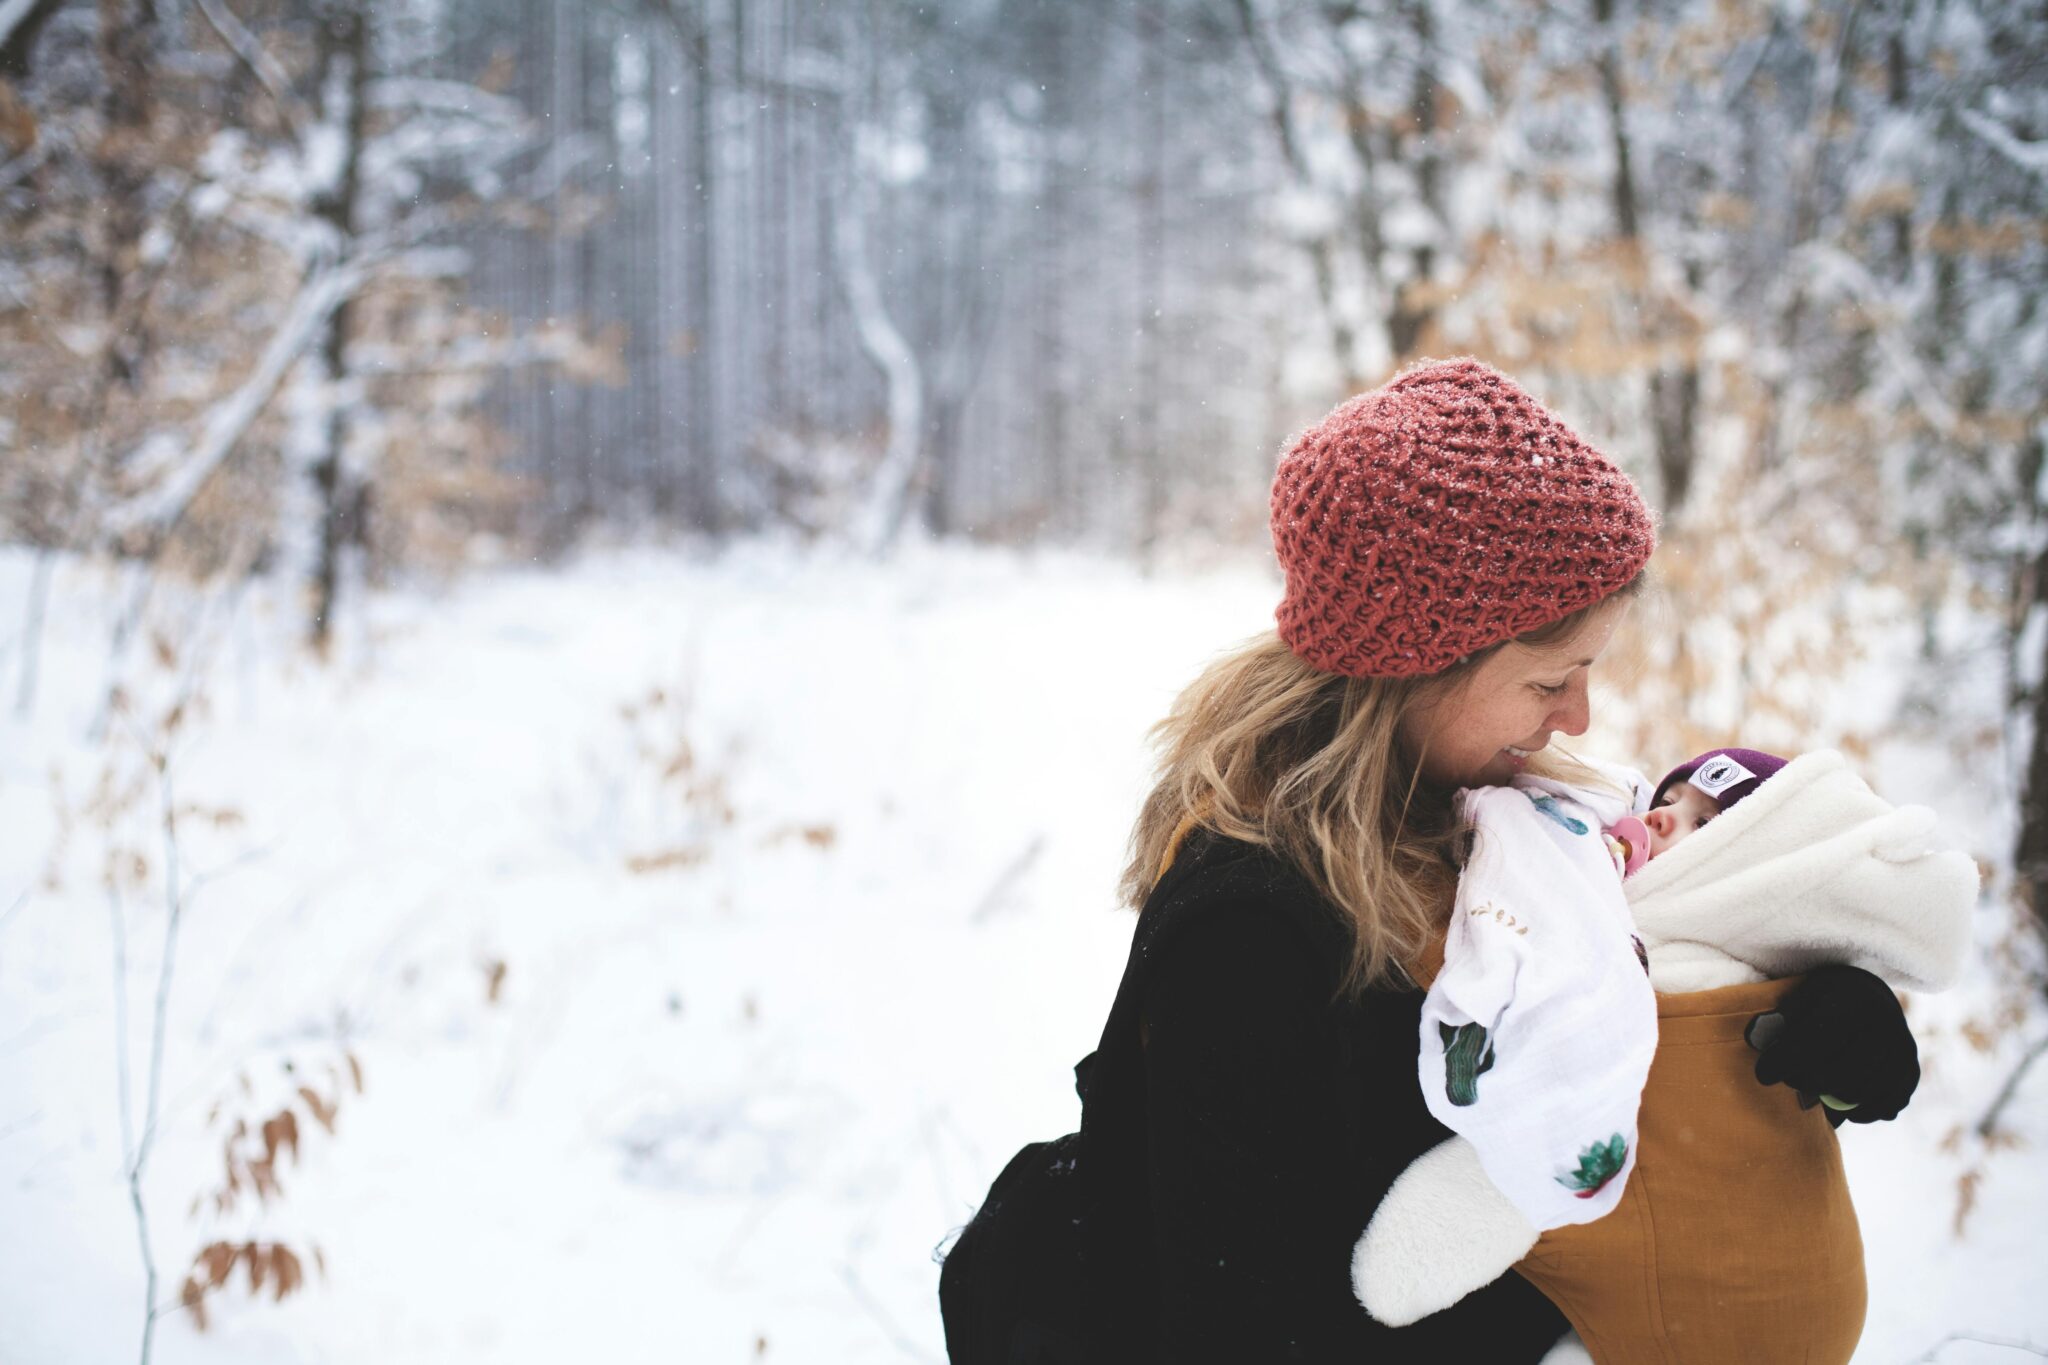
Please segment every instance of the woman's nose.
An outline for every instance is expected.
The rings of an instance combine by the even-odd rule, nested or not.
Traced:
[[[1572,736],[1584,735],[1590,726],[1590,711],[1587,682],[1582,678],[1573,683],[1560,708],[1552,715],[1552,727]]]

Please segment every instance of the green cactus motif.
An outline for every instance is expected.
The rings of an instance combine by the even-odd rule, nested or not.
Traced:
[[[1606,1141],[1593,1143],[1579,1154],[1577,1171],[1556,1177],[1557,1183],[1573,1191],[1578,1199],[1590,1198],[1622,1170],[1627,1154],[1627,1142],[1621,1134],[1615,1133]]]
[[[1494,1055],[1488,1031],[1475,1021],[1456,1028],[1440,1021],[1439,1032],[1445,1048],[1446,1094],[1451,1104],[1462,1107],[1477,1103],[1477,1077],[1493,1067]]]

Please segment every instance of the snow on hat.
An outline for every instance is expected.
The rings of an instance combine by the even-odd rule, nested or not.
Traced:
[[[1655,519],[1627,476],[1504,374],[1470,356],[1416,364],[1381,387],[1350,398],[1293,440],[1278,467],[1270,498],[1271,532],[1287,586],[1275,613],[1281,637],[1296,655],[1323,671],[1359,677],[1409,677],[1435,673],[1476,651],[1533,630],[1602,600],[1637,576],[1656,546]]]
[[[1660,803],[1669,788],[1685,780],[1715,800],[1718,810],[1724,812],[1752,793],[1766,780],[1786,765],[1787,759],[1760,751],[1743,748],[1720,748],[1702,754],[1675,768],[1661,780],[1652,798],[1652,806]]]

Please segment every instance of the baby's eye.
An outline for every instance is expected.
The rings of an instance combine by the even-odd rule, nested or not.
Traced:
[[[1712,817],[1704,815],[1696,818],[1695,825],[1695,830],[1702,828],[1710,821]]]

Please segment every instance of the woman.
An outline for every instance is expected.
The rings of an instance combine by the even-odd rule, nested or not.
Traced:
[[[1549,743],[1589,727],[1588,681],[1636,594],[1655,540],[1652,517],[1625,476],[1507,378],[1477,361],[1424,363],[1339,407],[1292,443],[1272,487],[1273,536],[1287,582],[1277,628],[1210,666],[1158,725],[1162,770],[1141,811],[1121,892],[1141,913],[1128,966],[1098,1052],[1083,1065],[1089,1343],[1073,1360],[1227,1362],[1539,1361],[1568,1328],[1564,1316],[1516,1273],[1399,1330],[1376,1323],[1356,1302],[1350,1279],[1353,1246],[1394,1177],[1447,1133],[1426,1111],[1416,1079],[1421,987],[1437,963],[1458,873],[1451,796],[1458,787],[1502,782],[1519,769],[1568,769]],[[1869,974],[1840,966],[1816,972],[1782,1004],[1785,1083],[1860,1101],[1858,1121],[1896,1114],[1918,1078],[1898,1001]]]

